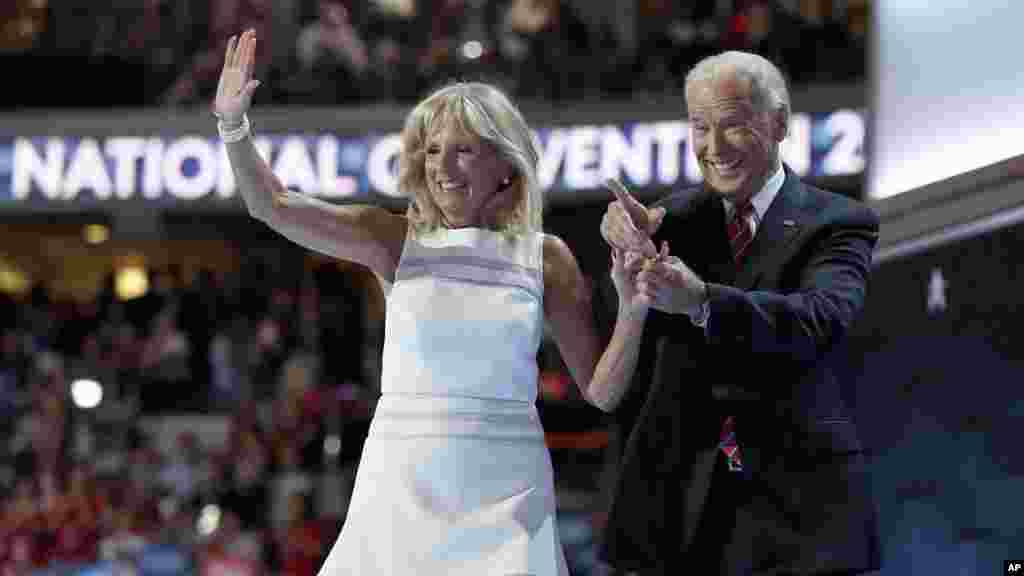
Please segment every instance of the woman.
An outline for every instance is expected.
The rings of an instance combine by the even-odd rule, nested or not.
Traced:
[[[387,296],[382,391],[361,458],[346,521],[321,571],[321,575],[498,574],[568,575],[555,520],[556,506],[551,463],[534,403],[537,396],[537,352],[545,319],[550,323],[560,352],[586,399],[599,407],[613,405],[636,364],[636,344],[649,306],[650,291],[625,280],[637,271],[638,262],[617,256],[612,272],[622,305],[610,345],[602,356],[583,276],[565,242],[541,232],[541,200],[536,178],[537,146],[521,114],[501,92],[485,84],[462,83],[440,89],[418,104],[405,120],[398,184],[413,199],[405,216],[369,205],[337,206],[286,190],[253,147],[245,114],[258,81],[251,79],[256,35],[251,30],[229,43],[214,109],[239,188],[250,213],[290,239],[310,249],[367,266],[378,277]]]

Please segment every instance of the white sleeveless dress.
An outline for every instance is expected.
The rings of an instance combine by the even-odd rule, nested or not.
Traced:
[[[535,405],[538,389],[537,353],[543,330],[542,234],[531,233],[510,239],[497,232],[468,227],[419,235],[409,232],[394,282],[387,295],[381,394],[362,453],[347,516],[339,536],[320,571],[321,576],[357,575],[362,576],[568,576],[568,571],[558,534],[552,465]]]

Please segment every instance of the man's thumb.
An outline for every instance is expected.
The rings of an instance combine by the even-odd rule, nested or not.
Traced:
[[[666,213],[666,209],[663,207],[657,207],[649,211],[648,231],[648,235],[653,236],[660,226]]]
[[[260,80],[250,80],[247,84],[245,88],[245,97],[247,101],[251,100],[252,96],[255,91],[260,85]]]

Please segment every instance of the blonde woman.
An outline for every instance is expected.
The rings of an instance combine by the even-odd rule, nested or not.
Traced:
[[[286,190],[258,154],[250,138],[246,112],[258,81],[251,79],[255,34],[250,31],[230,40],[214,108],[239,188],[250,213],[293,241],[312,250],[365,265],[378,277],[388,298],[381,395],[361,457],[349,510],[342,530],[320,573],[324,575],[519,574],[566,576],[568,572],[558,536],[552,467],[535,405],[538,389],[536,356],[545,319],[551,324],[559,350],[587,401],[604,408],[615,405],[636,363],[636,341],[648,311],[649,293],[626,281],[639,265],[617,256],[612,273],[622,302],[612,340],[604,353],[593,325],[590,297],[575,259],[564,242],[541,231],[542,202],[535,175],[539,155],[532,133],[517,108],[498,89],[480,83],[459,83],[436,90],[409,113],[402,132],[398,185],[413,200],[404,216],[370,205],[337,206]]]

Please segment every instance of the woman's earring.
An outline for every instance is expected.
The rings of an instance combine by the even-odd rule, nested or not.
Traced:
[[[510,176],[503,179],[500,183],[500,189],[505,189],[512,185],[512,180]]]

